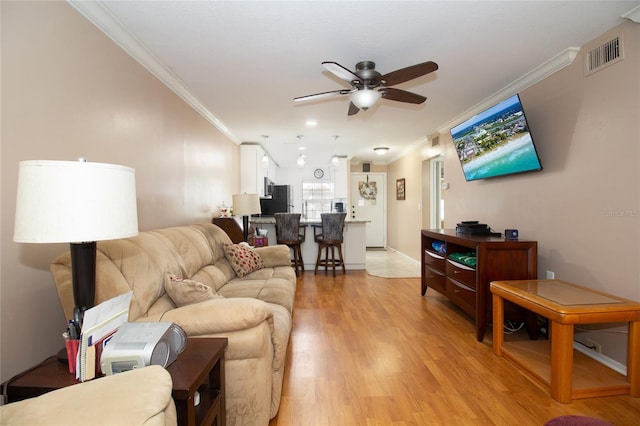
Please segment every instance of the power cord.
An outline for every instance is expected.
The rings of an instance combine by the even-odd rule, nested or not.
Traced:
[[[515,322],[508,320],[506,320],[503,326],[505,334],[512,334],[516,333],[522,329],[526,323],[522,322]]]
[[[579,344],[591,350],[597,350],[596,346],[590,345],[588,345],[584,343],[577,340],[574,340],[574,342]]]

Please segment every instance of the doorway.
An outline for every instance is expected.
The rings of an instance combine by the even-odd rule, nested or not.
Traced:
[[[431,208],[430,221],[430,229],[441,229],[445,228],[444,205],[444,201],[442,193],[444,182],[444,160],[442,155],[432,159],[430,162],[430,204]]]
[[[350,204],[350,212],[351,220],[366,220],[366,247],[386,248],[386,173],[351,173]]]

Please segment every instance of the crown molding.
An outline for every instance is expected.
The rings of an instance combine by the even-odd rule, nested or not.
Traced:
[[[168,69],[129,32],[109,11],[103,4],[101,0],[92,1],[80,0],[66,0],[71,6],[112,40],[127,53],[182,99],[203,117],[235,143],[239,145],[241,141],[227,128],[225,124],[206,108],[186,87],[181,80]]]
[[[636,23],[640,23],[640,6],[636,6],[636,7],[621,15],[622,18],[628,19]]]
[[[442,127],[438,129],[438,133],[447,133],[453,127],[486,109],[517,93],[522,91],[536,83],[544,79],[572,63],[581,49],[577,47],[570,47],[560,53],[506,86],[502,89],[495,93],[448,122]]]

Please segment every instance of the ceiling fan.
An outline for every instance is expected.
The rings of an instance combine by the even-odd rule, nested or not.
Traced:
[[[403,68],[383,75],[375,70],[375,63],[371,61],[362,61],[357,63],[354,72],[335,62],[327,61],[321,63],[330,72],[351,85],[351,89],[342,89],[293,98],[295,102],[313,100],[342,95],[350,95],[350,103],[348,111],[349,116],[357,114],[359,110],[366,110],[374,105],[380,98],[407,103],[420,104],[425,101],[427,97],[410,92],[390,87],[419,77],[437,70],[439,65],[430,61]]]

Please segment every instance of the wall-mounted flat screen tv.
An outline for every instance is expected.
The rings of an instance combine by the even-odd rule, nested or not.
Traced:
[[[517,94],[454,127],[450,131],[463,171],[466,180],[470,181],[526,172],[542,170],[542,166],[539,159],[520,100]]]

